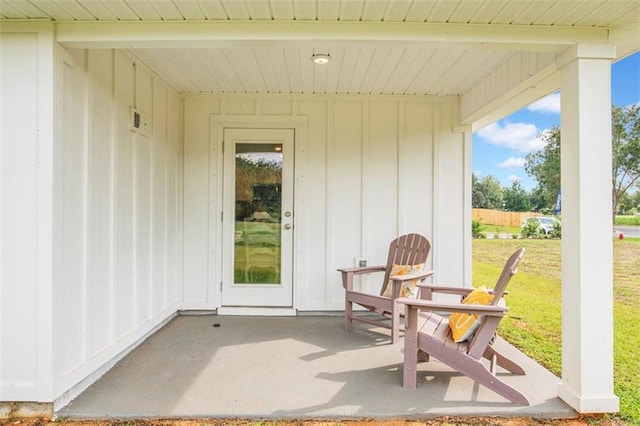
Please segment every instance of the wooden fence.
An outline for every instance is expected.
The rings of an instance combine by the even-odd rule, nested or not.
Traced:
[[[532,212],[509,212],[486,209],[474,209],[472,211],[472,218],[479,221],[485,225],[510,226],[512,227],[521,225],[525,218],[533,216],[541,216],[541,214]]]

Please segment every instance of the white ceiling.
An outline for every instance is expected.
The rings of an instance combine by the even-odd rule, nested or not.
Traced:
[[[71,25],[111,23],[122,25],[135,22],[154,24],[156,31],[166,25],[196,21],[201,24],[218,25],[237,22],[251,23],[252,28],[265,26],[267,40],[263,40],[258,31],[242,43],[172,43],[161,46],[137,42],[127,43],[127,49],[157,73],[179,92],[196,93],[287,93],[441,95],[463,95],[491,71],[520,50],[539,51],[541,55],[558,52],[567,46],[561,43],[543,43],[541,29],[569,34],[578,42],[584,31],[596,29],[615,30],[619,54],[624,55],[640,46],[640,0],[293,0],[0,0],[0,19],[48,19]],[[335,37],[330,27],[316,34],[313,26],[332,22],[342,26],[374,24],[375,35],[357,37],[357,26],[350,36]],[[496,43],[486,38],[486,29],[519,30],[518,37],[511,46],[497,31],[491,34],[501,39]],[[333,59],[327,66],[314,65],[309,58],[314,53],[331,53]],[[270,36],[280,21],[292,31],[286,39]],[[464,36],[446,43],[449,25],[459,32],[467,28]],[[436,26],[440,36],[422,37],[422,30],[429,32]],[[292,22],[303,26],[298,41]],[[226,30],[226,40],[234,39],[233,30]],[[406,27],[411,29],[407,37],[399,37]],[[480,31],[477,41],[472,37],[476,29]]]

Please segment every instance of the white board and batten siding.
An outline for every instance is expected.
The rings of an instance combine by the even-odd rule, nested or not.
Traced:
[[[1,338],[3,347],[0,374],[2,401],[57,401],[61,406],[75,395],[66,392],[85,380],[86,386],[125,351],[176,313],[182,298],[182,237],[183,100],[156,76],[124,53],[112,50],[64,50],[38,28],[31,34],[22,32],[8,33],[2,32],[2,143],[0,147],[0,272]],[[131,130],[131,106],[149,117],[150,127],[146,134]],[[39,109],[56,104],[55,115],[46,118]]]
[[[219,307],[221,202],[223,188],[220,156],[222,127],[257,127],[296,128],[295,143],[294,308],[303,311],[344,309],[344,295],[337,268],[353,265],[356,257],[369,257],[372,265],[385,263],[389,241],[401,234],[411,232],[424,233],[434,246],[427,267],[436,269],[435,280],[470,285],[470,269],[470,209],[470,128],[458,126],[459,104],[457,98],[417,97],[410,99],[396,97],[275,95],[271,96],[200,95],[187,97],[185,105],[185,307],[212,308]],[[379,277],[369,277],[359,284],[374,292],[379,291]]]

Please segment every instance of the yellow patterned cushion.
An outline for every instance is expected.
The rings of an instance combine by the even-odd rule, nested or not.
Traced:
[[[462,313],[452,313],[449,319],[449,324],[453,338],[456,343],[462,342],[472,337],[481,322],[481,318],[474,314]],[[472,305],[487,305],[492,301],[493,297],[485,286],[483,286],[473,290],[463,299],[462,303]]]
[[[412,273],[422,272],[425,263],[414,265],[401,265],[393,264],[392,269],[389,276],[404,275]],[[418,291],[417,285],[421,279],[417,279],[402,283],[399,297],[416,298]],[[392,297],[392,280],[389,280],[382,295],[388,297]]]

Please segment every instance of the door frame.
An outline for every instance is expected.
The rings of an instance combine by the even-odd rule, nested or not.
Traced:
[[[301,236],[300,227],[304,213],[301,208],[299,188],[302,153],[306,152],[308,120],[306,116],[275,116],[271,117],[257,116],[240,117],[236,116],[212,114],[210,122],[209,161],[209,197],[208,216],[209,220],[208,259],[208,299],[212,301],[215,308],[220,315],[249,315],[296,316],[298,301],[298,262],[303,240]],[[294,176],[293,189],[295,220],[294,224],[292,270],[292,308],[245,307],[222,307],[222,274],[223,230],[221,218],[223,207],[224,176],[223,169],[224,158],[222,148],[225,128],[250,129],[294,129]]]

